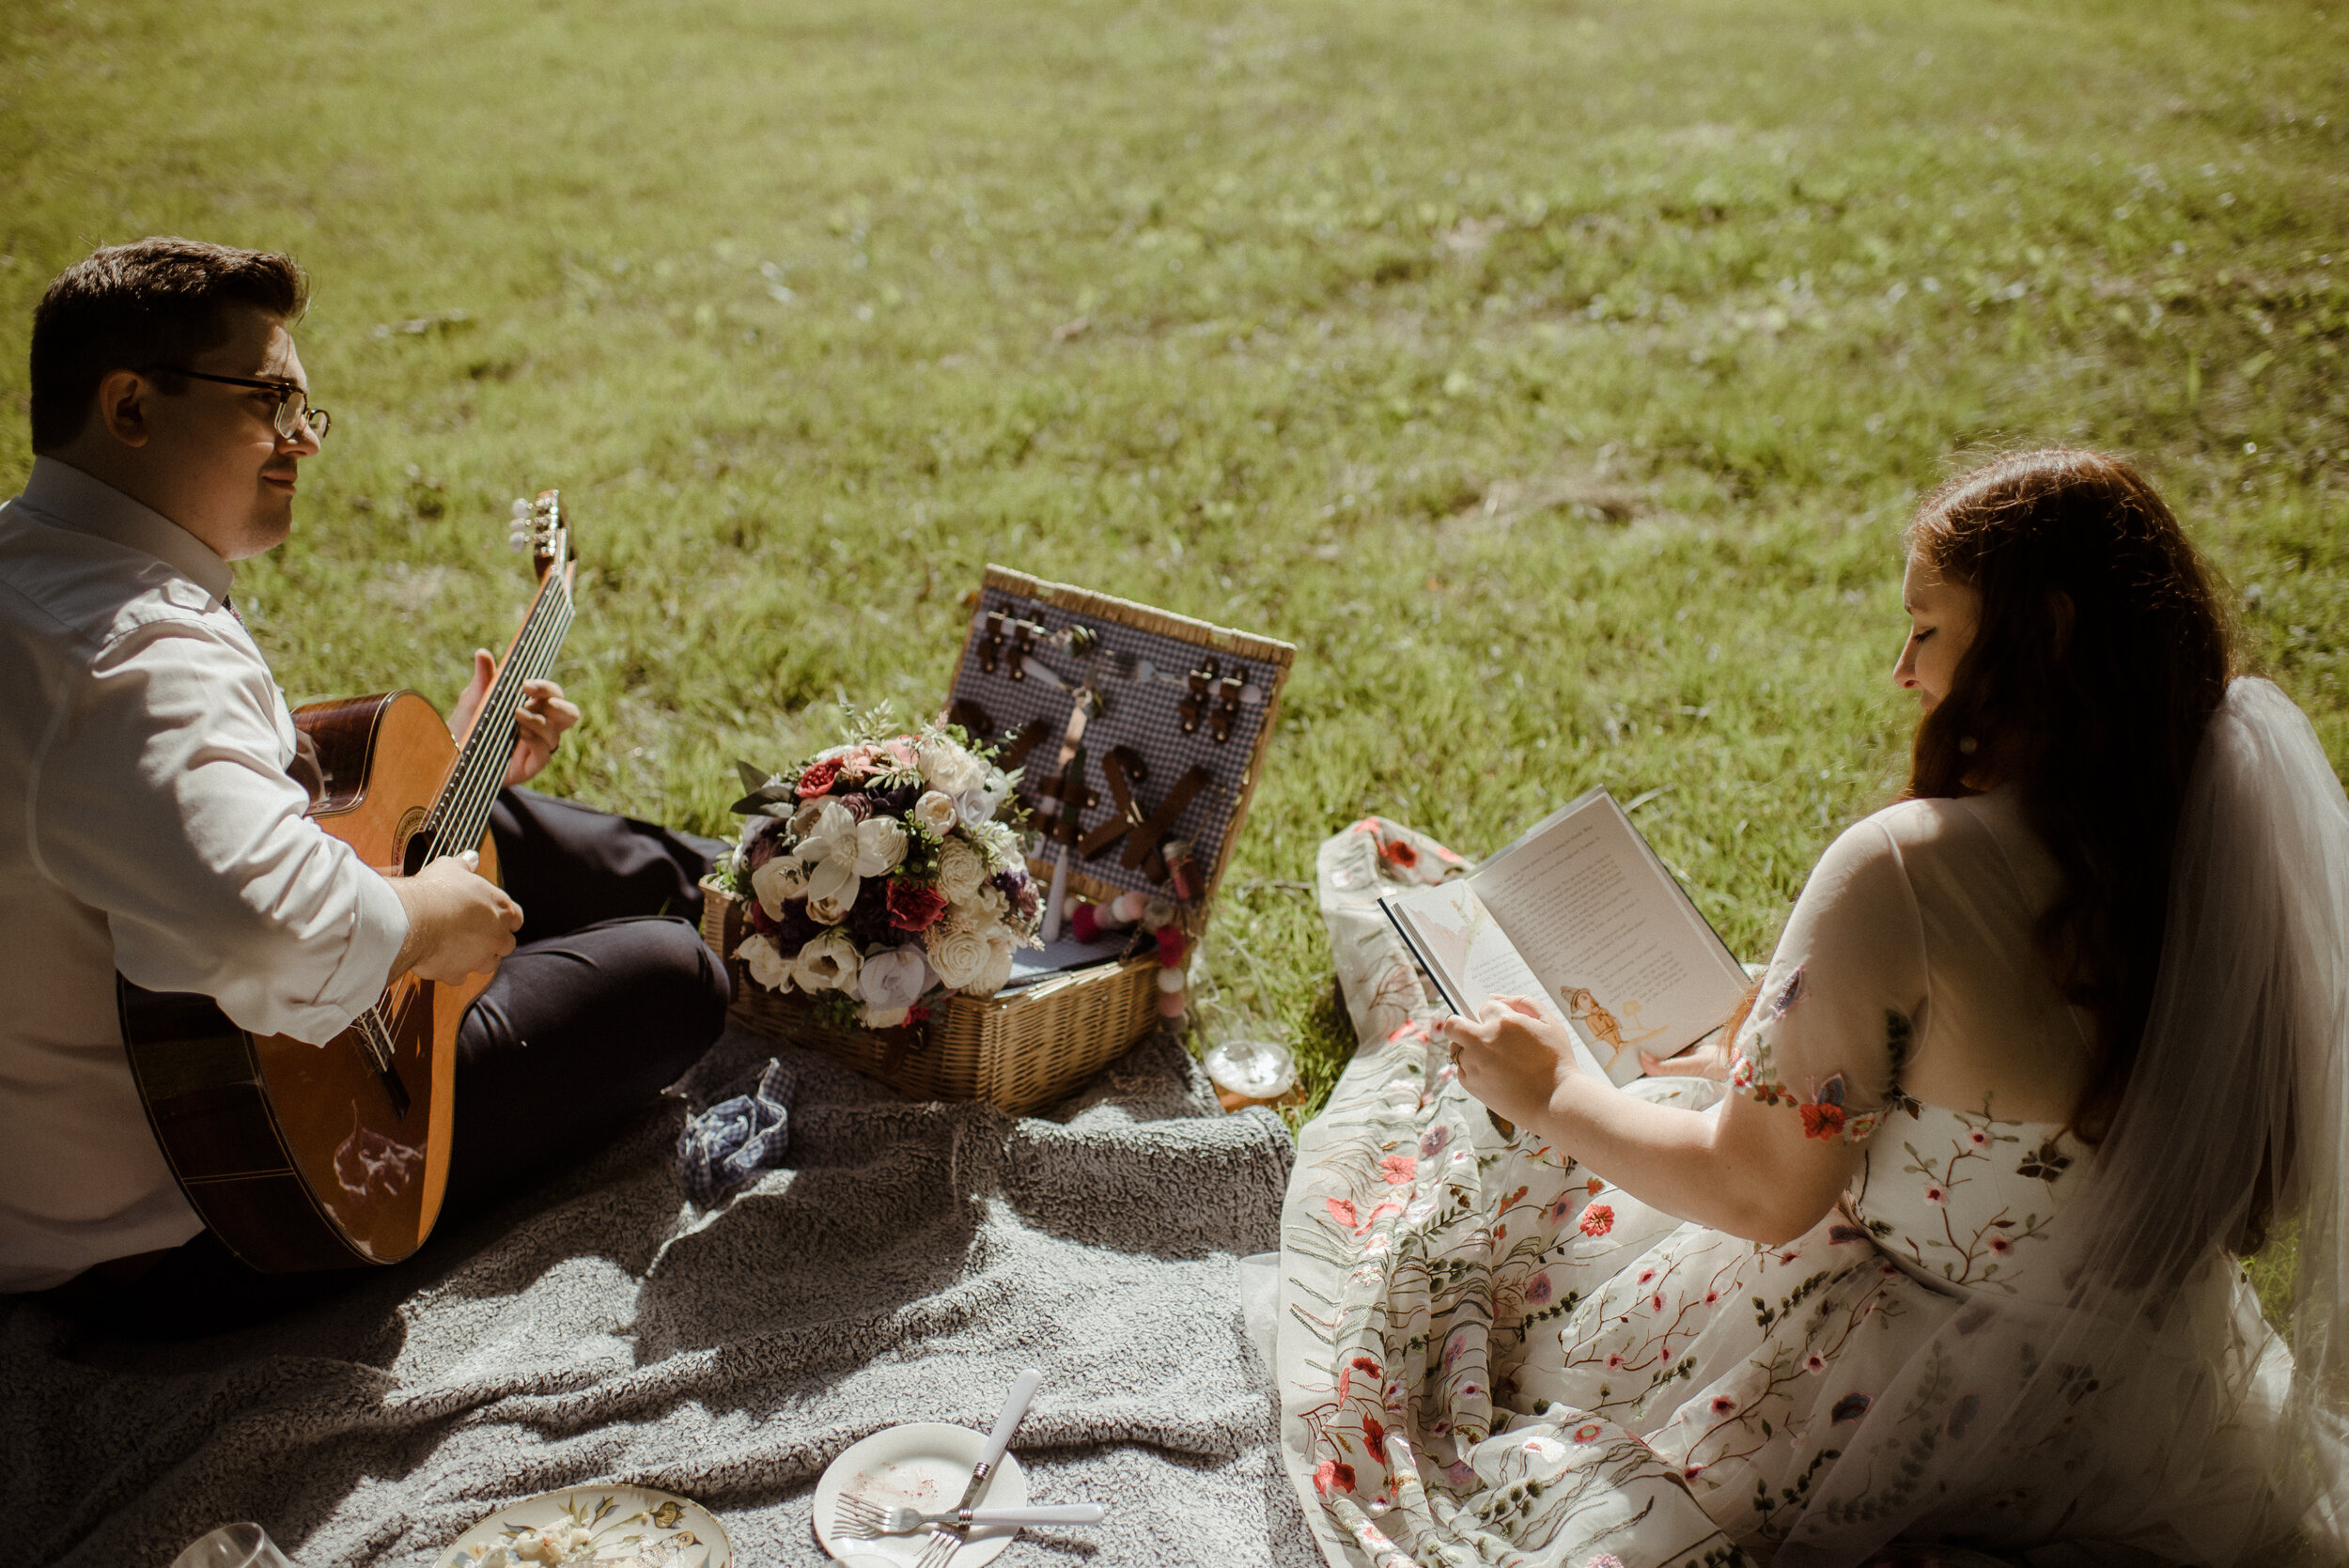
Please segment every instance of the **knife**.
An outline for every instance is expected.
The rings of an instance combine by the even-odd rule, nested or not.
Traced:
[[[1019,1373],[956,1511],[973,1509],[1007,1448],[1013,1435],[1021,1421],[1043,1375],[1039,1370],[1031,1368]]]

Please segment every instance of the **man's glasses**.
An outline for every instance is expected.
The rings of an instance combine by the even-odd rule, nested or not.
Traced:
[[[275,393],[279,396],[272,414],[272,426],[281,439],[293,439],[305,424],[313,439],[322,442],[331,428],[332,415],[327,411],[310,406],[305,392],[298,386],[284,380],[238,378],[199,372],[173,366],[162,366],[170,373],[207,381]]]

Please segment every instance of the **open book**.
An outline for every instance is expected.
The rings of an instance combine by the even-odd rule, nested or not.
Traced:
[[[1621,1085],[1641,1075],[1639,1051],[1668,1059],[1722,1026],[1750,984],[1745,971],[1618,804],[1602,789],[1594,789],[1544,819],[1465,878],[1383,895],[1379,902],[1455,1011],[1471,1017],[1495,994],[1530,996],[1572,1027],[1584,1068]]]

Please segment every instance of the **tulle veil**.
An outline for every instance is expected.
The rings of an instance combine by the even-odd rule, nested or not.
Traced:
[[[1932,1412],[1931,1425],[1869,1422],[1855,1434],[1775,1561],[1781,1568],[1858,1563],[1893,1538],[2088,1542],[2086,1561],[2349,1562],[2349,805],[2307,717],[2270,682],[2239,677],[2207,728],[2180,821],[2157,994],[2122,1108],[2091,1164],[2071,1249],[2045,1293],[1968,1304],[1877,1399],[1879,1412]],[[2297,1250],[2287,1318],[2271,1329],[2234,1258],[2258,1190],[2273,1193],[2275,1247]]]

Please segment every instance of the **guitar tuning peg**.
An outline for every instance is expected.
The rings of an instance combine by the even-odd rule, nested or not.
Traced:
[[[531,517],[533,510],[532,503],[526,498],[517,497],[511,503],[510,517],[517,522],[524,521]]]

